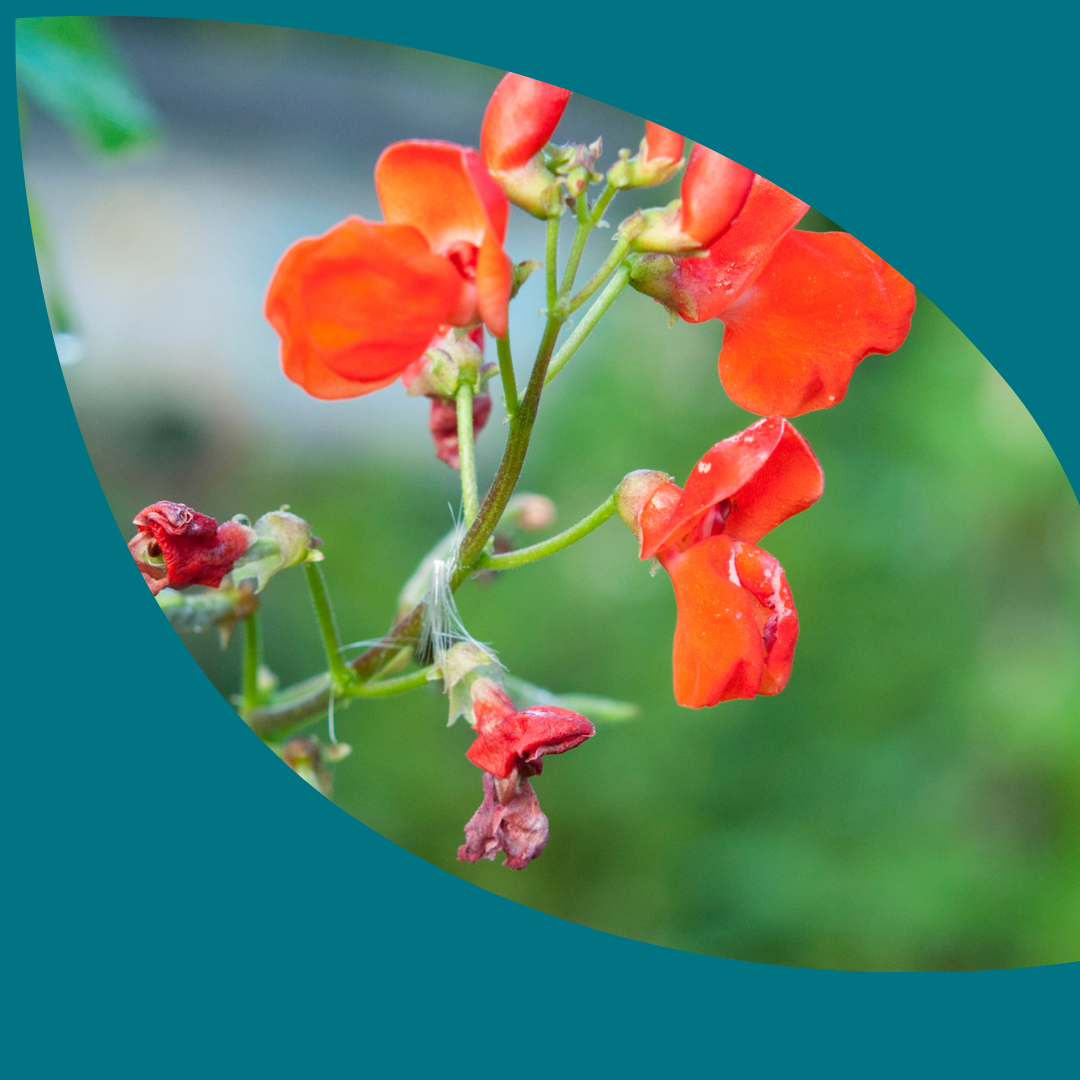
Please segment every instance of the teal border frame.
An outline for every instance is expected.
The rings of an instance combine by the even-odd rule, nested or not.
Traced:
[[[673,1074],[688,1068],[738,1076],[781,1075],[817,1068],[839,1076],[1046,1074],[1071,1063],[1080,964],[1012,971],[898,975],[786,969],[697,956],[613,937],[515,905],[442,872],[373,833],[288,776],[259,747],[191,661],[132,570],[84,449],[54,354],[30,240],[14,107],[7,134],[9,390],[5,397],[8,649],[19,684],[8,703],[9,954],[15,1021],[8,1044],[19,1076],[66,1076],[100,1067],[112,1077],[283,1076],[324,1069],[383,1076],[452,1069],[547,1069],[566,1076]],[[1080,451],[1074,413],[1075,361],[1071,215],[1062,225],[1069,119],[1067,34],[1050,4],[1002,13],[972,3],[726,7],[700,0],[646,10],[603,8],[561,18],[552,5],[290,5],[274,2],[119,6],[112,13],[205,18],[301,27],[403,44],[528,73],[667,124],[728,153],[806,199],[889,260],[957,323],[1025,401],[1076,486]],[[163,710],[187,712],[206,749],[182,757],[153,722]],[[345,906],[369,922],[370,935],[342,941],[333,914]],[[80,706],[53,717],[48,688],[61,681]],[[108,612],[92,610],[91,596],[103,583],[116,602]],[[596,43],[575,42],[576,26],[595,28]],[[42,642],[58,642],[64,662],[56,668]],[[120,645],[101,626],[127,628]]]

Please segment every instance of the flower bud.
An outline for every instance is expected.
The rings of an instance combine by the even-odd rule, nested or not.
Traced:
[[[562,211],[562,195],[557,177],[545,164],[541,152],[550,139],[562,115],[570,95],[570,91],[509,72],[496,87],[485,113],[481,135],[481,156],[486,167],[510,201],[542,219],[557,217]]]
[[[419,364],[411,366],[402,376],[409,396],[429,396],[453,399],[462,383],[478,388],[482,381],[483,351],[471,335],[458,336],[450,329],[435,340],[425,352]]]
[[[575,143],[549,149],[545,154],[548,166],[560,179],[569,197],[576,198],[582,195],[590,184],[599,182],[603,177],[595,171],[595,165],[602,151],[602,139],[598,139],[593,143],[588,145]]]
[[[530,493],[515,493],[508,502],[499,524],[500,528],[513,526],[525,531],[539,531],[552,525],[556,519],[556,507],[552,500],[546,496]]]
[[[672,483],[672,477],[665,473],[653,470],[638,470],[626,475],[615,492],[616,512],[640,542],[642,538],[642,529],[641,520],[645,509],[659,492]]]
[[[314,738],[299,736],[291,739],[281,746],[272,748],[292,770],[329,799],[332,794],[333,776],[332,767],[351,754],[351,746],[344,743],[324,745]]]
[[[620,160],[609,170],[607,178],[612,185],[620,189],[655,186],[665,182],[672,177],[685,162],[682,156],[684,141],[683,136],[650,122],[646,122],[646,136],[641,142],[638,154],[631,158],[629,150],[621,150],[619,156]]]
[[[308,561],[316,562],[323,559],[322,553],[315,550],[316,542],[309,524],[283,506],[280,510],[268,512],[256,521],[253,531],[257,540],[233,568],[233,578],[237,583],[249,580],[255,581],[255,592],[261,591],[270,577],[281,570]]]

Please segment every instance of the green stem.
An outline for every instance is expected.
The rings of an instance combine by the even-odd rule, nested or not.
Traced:
[[[551,361],[545,380],[545,386],[549,384],[575,353],[585,339],[592,331],[628,282],[630,273],[629,267],[621,266],[589,310],[584,318]]]
[[[430,666],[415,672],[394,678],[353,684],[344,691],[342,696],[349,698],[355,697],[364,698],[376,698],[396,695],[424,685],[430,680],[429,675],[434,668]]]
[[[245,638],[242,665],[242,708],[245,714],[259,705],[258,679],[261,650],[260,630],[257,613],[253,613],[244,619]]]
[[[596,204],[592,212],[592,221],[594,226],[600,222],[609,204],[617,193],[619,189],[610,183],[608,183]]]
[[[567,261],[559,293],[559,299],[564,300],[568,297],[572,287],[588,237],[593,227],[592,215],[586,214],[579,217],[579,221],[575,231]],[[584,200],[585,194],[578,198]]]
[[[575,311],[600,288],[609,275],[613,272],[626,254],[632,241],[629,237],[618,236],[616,240],[614,246],[602,265],[586,285],[584,285],[570,301],[569,308],[571,313]]]
[[[456,398],[457,429],[464,519],[467,526],[475,519],[479,505],[474,449],[473,414],[472,409],[473,389],[468,383],[462,383],[457,390]]]
[[[546,236],[545,269],[548,313],[553,312],[558,299],[557,272],[557,255],[559,230],[561,218],[557,217],[548,218]]]
[[[519,408],[519,400],[512,358],[508,331],[504,337],[496,339],[497,350],[501,377],[504,391],[505,405],[508,417],[512,418]]]
[[[610,518],[615,512],[615,493],[586,517],[573,526],[546,540],[510,553],[483,557],[477,565],[482,569],[501,570],[514,568],[539,560],[566,548],[590,533]]]
[[[544,386],[545,377],[563,319],[556,314],[549,314],[534,366],[519,411],[512,420],[502,461],[482,504],[458,551],[457,568],[451,580],[451,586],[454,590],[469,576],[475,563],[482,553],[488,538],[497,525],[516,486],[526,455]]]
[[[338,691],[341,692],[353,683],[354,676],[340,654],[340,644],[319,563],[305,562],[304,567],[313,600],[327,658],[330,675]]]

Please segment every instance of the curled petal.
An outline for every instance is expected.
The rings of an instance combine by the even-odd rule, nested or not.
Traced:
[[[824,478],[820,465],[808,444],[790,423],[779,417],[768,417],[713,446],[694,467],[682,492],[674,485],[658,485],[639,516],[642,558],[648,558],[671,543],[691,543],[720,531],[734,538],[753,543],[788,518],[812,505],[822,494]],[[723,514],[711,513],[723,504]]]
[[[552,706],[535,706],[518,713],[502,690],[489,680],[479,678],[473,685],[472,692],[477,738],[466,754],[471,762],[497,778],[506,778],[519,769],[526,775],[539,774],[542,769],[541,758],[546,755],[563,753],[579,745],[596,733],[593,725],[584,717],[569,710]]]
[[[448,260],[432,253],[422,233],[408,225],[375,225],[351,216],[322,236],[300,240],[287,251],[275,271],[266,297],[265,314],[282,339],[282,363],[286,376],[317,398],[355,397],[389,384],[422,354],[441,323],[446,322],[462,292],[462,277]]]
[[[511,799],[504,806],[496,796],[495,783],[490,774],[485,773],[483,779],[484,797],[481,805],[465,827],[466,843],[458,849],[458,860],[473,863],[482,858],[492,860],[500,850],[506,853],[505,866],[512,869],[523,869],[545,849],[549,836],[549,823],[540,807],[534,791],[527,780],[520,781]]]
[[[514,73],[507,73],[497,86],[486,109],[481,132],[481,155],[486,166],[493,170],[512,170],[525,164],[549,142],[570,98],[570,91]]]
[[[780,564],[765,551],[721,535],[709,537],[681,552],[671,549],[659,556],[675,588],[678,614],[673,653],[674,696],[680,705],[695,708],[711,706],[723,701],[779,692],[788,681],[798,630],[797,615]]]
[[[657,297],[675,309],[684,320],[695,323],[718,317],[758,276],[775,248],[807,211],[808,205],[760,176],[755,176],[745,203],[729,229],[712,245],[703,257],[678,259],[673,280],[665,283],[669,295]]]
[[[752,412],[790,416],[830,407],[843,400],[855,366],[871,353],[889,353],[900,347],[908,333],[915,302],[914,288],[908,281],[848,233],[792,232],[779,244],[756,282],[721,315],[726,327],[719,363],[721,381],[732,400]]]
[[[747,201],[755,176],[752,171],[698,143],[692,150],[681,187],[682,206],[681,210],[682,230],[696,241],[699,248],[707,248],[715,242],[728,230]]]
[[[143,509],[133,520],[139,531],[129,543],[129,548],[151,590],[155,594],[165,587],[182,587],[195,584],[216,588],[235,563],[250,547],[256,538],[253,530],[235,521],[228,521],[218,526],[216,519],[201,514],[182,504],[160,501]]]

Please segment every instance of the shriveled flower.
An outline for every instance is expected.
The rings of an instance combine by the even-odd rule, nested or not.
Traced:
[[[514,73],[508,73],[497,86],[486,109],[481,132],[481,155],[485,165],[511,202],[540,218],[556,217],[561,211],[561,199],[557,177],[545,164],[542,152],[557,127],[570,96],[570,91]]]
[[[219,526],[215,519],[197,512],[183,504],[161,501],[145,508],[132,520],[139,530],[128,546],[151,592],[155,594],[168,587],[176,589],[191,585],[219,586],[223,577],[231,571],[234,564],[257,539],[254,530],[238,521],[228,521]]]
[[[683,490],[662,473],[643,470],[625,477],[617,496],[617,511],[639,539],[641,559],[656,557],[671,576],[679,607],[673,653],[674,694],[678,704],[696,709],[732,699],[779,693],[789,680],[799,627],[797,614],[784,573],[776,558],[755,545],[772,528],[816,502],[823,489],[823,472],[809,445],[787,420],[775,417],[762,420],[711,448],[694,467]]]
[[[543,850],[548,838],[548,824],[527,778],[541,773],[544,755],[565,753],[596,734],[590,721],[573,711],[552,706],[534,706],[518,712],[509,697],[494,681],[481,677],[472,683],[471,692],[477,738],[465,755],[484,772],[484,801],[466,827],[466,843],[457,852],[460,861],[475,862],[481,858],[493,859],[499,850],[506,852],[506,867],[521,869]]]
[[[375,180],[386,223],[380,225],[351,216],[320,237],[303,239],[290,247],[276,269],[266,297],[265,313],[282,338],[282,362],[285,375],[315,397],[330,399],[360,396],[388,385],[420,358],[444,324],[461,327],[482,323],[497,337],[505,335],[513,270],[502,248],[508,214],[507,199],[487,172],[475,150],[444,142],[414,140],[390,145],[376,164]]]
[[[437,458],[453,469],[461,469],[456,403],[448,399],[436,398],[432,400],[429,421],[429,426]],[[486,425],[491,413],[492,401],[489,395],[477,395],[472,400],[472,415],[474,436]]]
[[[718,369],[724,389],[736,404],[760,415],[794,416],[835,405],[843,399],[855,367],[870,353],[889,353],[900,347],[908,333],[915,303],[915,289],[900,274],[848,233],[792,231],[809,206],[758,175],[738,216],[702,257],[678,258],[662,255],[637,255],[630,283],[694,324],[717,317],[726,325]]]
[[[731,227],[747,200],[755,175],[751,170],[699,144],[691,152],[680,190],[680,198],[666,207],[640,211],[620,226],[620,232],[633,237],[631,246],[635,251],[673,254],[701,251],[716,242]]]

